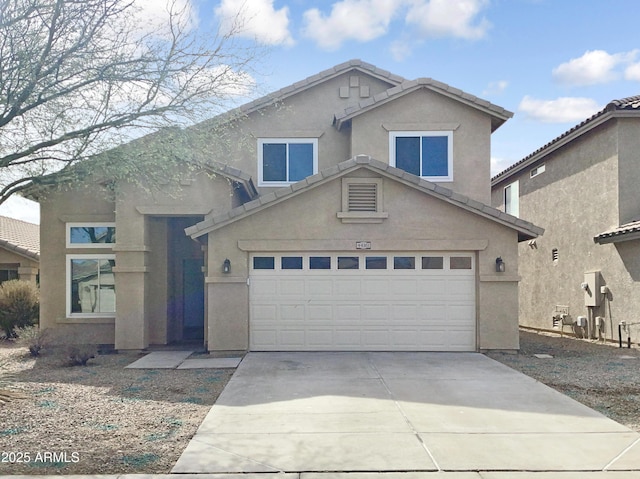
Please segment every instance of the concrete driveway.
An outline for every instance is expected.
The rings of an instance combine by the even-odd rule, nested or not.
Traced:
[[[460,477],[468,477],[463,471],[543,471],[640,471],[640,435],[538,382],[480,354],[468,353],[250,353],[245,358],[175,466],[172,473],[239,473],[395,471],[460,471]],[[640,477],[640,472],[630,472],[615,477]],[[593,477],[582,472],[578,477]]]

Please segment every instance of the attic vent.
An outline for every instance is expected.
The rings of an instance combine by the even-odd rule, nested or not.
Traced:
[[[348,183],[348,212],[355,212],[360,211],[365,212],[377,212],[377,183]]]
[[[383,211],[382,178],[342,178],[342,210],[337,213],[338,218],[344,223],[380,223],[389,215]]]

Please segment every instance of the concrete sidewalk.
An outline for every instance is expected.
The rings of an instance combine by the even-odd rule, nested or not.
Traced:
[[[606,477],[616,479],[640,477],[640,435],[532,379],[480,354],[424,353],[249,353],[244,360],[173,469],[171,473],[297,473],[290,477],[314,479],[342,478],[369,479],[371,472],[394,472],[380,477],[429,478],[437,473],[450,472],[449,478],[522,479],[533,477],[597,478],[592,471],[606,471]],[[539,475],[535,472],[562,471],[570,474]]]

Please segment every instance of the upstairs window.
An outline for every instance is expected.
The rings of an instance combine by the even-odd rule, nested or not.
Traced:
[[[317,173],[318,144],[317,139],[259,139],[258,144],[258,156],[259,186],[285,186],[291,183],[296,182]]]
[[[422,177],[430,181],[453,181],[453,160],[452,139],[453,135],[451,131],[423,132],[408,132],[390,132],[390,164],[409,173]]]
[[[519,182],[517,181],[512,183],[504,188],[504,197],[505,213],[515,216],[519,216]]]

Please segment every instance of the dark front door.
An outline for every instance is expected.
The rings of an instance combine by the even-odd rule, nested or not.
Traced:
[[[188,340],[204,339],[204,275],[202,271],[203,260],[198,258],[192,259],[183,259],[183,339]]]

